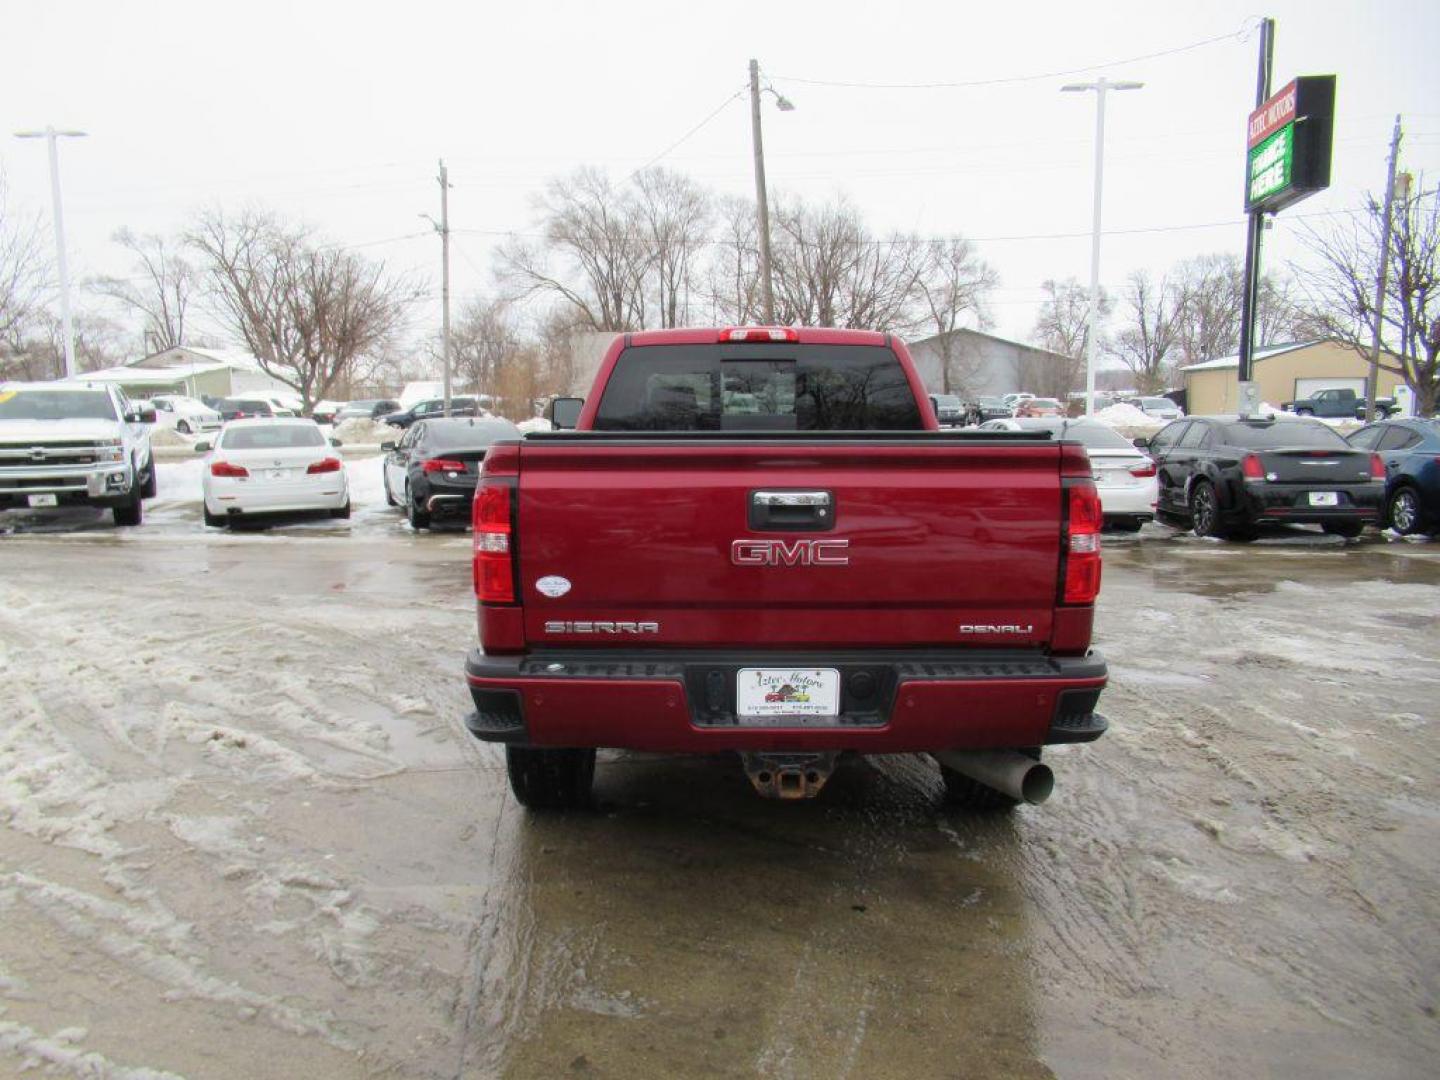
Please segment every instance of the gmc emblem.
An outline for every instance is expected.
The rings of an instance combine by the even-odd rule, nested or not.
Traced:
[[[797,566],[849,566],[848,549],[849,540],[841,539],[811,540],[756,540],[736,539],[731,544],[731,559],[733,564],[740,566],[792,567]]]

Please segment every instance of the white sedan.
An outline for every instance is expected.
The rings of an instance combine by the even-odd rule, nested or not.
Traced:
[[[1043,430],[1052,432],[1054,437],[1076,440],[1085,445],[1092,467],[1092,474],[1101,500],[1105,524],[1121,531],[1137,532],[1145,522],[1153,520],[1158,494],[1157,471],[1153,460],[1112,428],[1097,421],[1082,419],[1068,420],[1061,418],[994,419],[981,425],[980,430],[1010,431]]]
[[[337,440],[328,440],[312,420],[301,418],[264,418],[232,421],[224,426],[213,448],[206,442],[197,443],[196,450],[209,450],[202,476],[205,525],[218,527],[238,519],[260,515],[323,510],[337,518],[349,518],[351,509],[347,475],[340,459],[331,452]]]

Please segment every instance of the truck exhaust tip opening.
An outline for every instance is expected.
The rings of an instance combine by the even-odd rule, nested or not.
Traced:
[[[1054,776],[1052,770],[1043,763],[1017,751],[1007,750],[982,750],[978,751],[948,751],[932,754],[939,763],[1015,800],[1033,805],[1043,804],[1054,791]]]

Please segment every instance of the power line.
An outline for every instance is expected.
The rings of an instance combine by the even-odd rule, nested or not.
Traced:
[[[705,127],[721,113],[729,104],[742,96],[746,88],[742,87],[728,96],[711,112],[697,124],[655,156],[651,158],[627,176],[625,182],[631,180],[641,172],[658,162],[687,141]]]
[[[930,82],[926,83],[874,83],[828,80],[771,74],[773,80],[836,88],[900,90],[966,88],[1025,83],[1082,74],[1179,54],[1225,41],[1244,41],[1253,30],[1248,20],[1239,30],[1177,47],[1132,57],[1074,68],[1025,75],[976,80]]]

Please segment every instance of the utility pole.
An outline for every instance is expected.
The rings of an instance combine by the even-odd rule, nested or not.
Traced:
[[[65,245],[62,202],[58,160],[57,139],[61,137],[85,137],[87,132],[70,130],[58,131],[52,126],[48,126],[42,131],[24,131],[15,133],[18,138],[44,138],[48,141],[49,164],[52,189],[53,218],[60,289],[65,377],[75,378],[74,340],[70,301],[69,279]]]
[[[1086,416],[1094,414],[1097,344],[1099,335],[1100,284],[1099,278],[1102,211],[1105,103],[1108,92],[1143,88],[1143,82],[1123,81],[1112,82],[1101,76],[1095,83],[1067,84],[1060,89],[1065,92],[1095,91],[1097,100],[1095,150],[1090,292],[1086,337]]]
[[[1237,379],[1237,412],[1241,417],[1249,416],[1255,406],[1252,378],[1253,373],[1254,327],[1258,297],[1261,245],[1264,226],[1264,212],[1257,209],[1248,215],[1246,252],[1245,256]],[[1261,25],[1255,108],[1259,109],[1270,98],[1274,47],[1275,25],[1273,18],[1264,18]]]
[[[759,70],[758,61],[752,58],[749,62],[749,79],[751,102],[754,164],[758,217],[760,252],[760,274],[764,323],[768,325],[775,324],[774,302],[771,269],[771,250],[767,192],[765,176],[761,122]]]
[[[442,158],[439,162],[439,182],[441,194],[441,221],[439,227],[442,243],[442,353],[443,375],[443,415],[450,416],[452,387],[451,374],[450,283],[450,255],[449,251],[450,233],[448,222],[448,173]]]
[[[1378,376],[1382,343],[1383,318],[1388,280],[1389,248],[1391,242],[1398,153],[1402,137],[1401,115],[1396,114],[1390,147],[1383,214],[1382,236],[1375,299],[1375,321],[1370,366],[1367,379],[1365,420],[1369,421],[1374,418],[1378,388]]]

